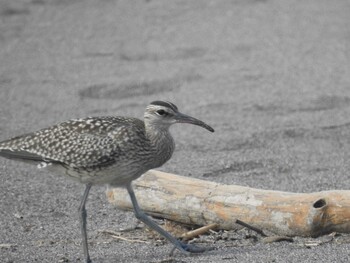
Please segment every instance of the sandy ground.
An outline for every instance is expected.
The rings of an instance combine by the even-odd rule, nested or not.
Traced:
[[[236,184],[258,188],[300,192],[308,192],[332,189],[349,189],[350,124],[350,5],[348,1],[307,0],[303,1],[279,0],[191,1],[43,0],[0,0],[0,140],[31,131],[71,118],[95,115],[122,115],[142,117],[145,106],[156,98],[173,101],[184,112],[206,121],[217,130],[213,135],[198,127],[184,126],[171,128],[177,143],[177,150],[172,159],[160,169],[168,172],[230,184]],[[0,158],[0,262],[83,262],[76,212],[84,187],[67,179],[54,176],[27,165]],[[104,187],[95,187],[91,192],[88,204],[88,223],[92,260],[99,262],[350,262],[350,235],[341,235],[331,241],[308,249],[304,244],[311,239],[298,238],[293,242],[265,244],[247,234],[242,238],[212,241],[217,250],[189,257],[177,253],[175,258],[167,259],[171,246],[166,243],[135,243],[113,239],[99,232],[103,230],[118,230],[136,222],[132,213],[117,211],[106,200]],[[143,231],[138,229],[133,235],[142,235]],[[245,239],[254,239],[246,244]]]

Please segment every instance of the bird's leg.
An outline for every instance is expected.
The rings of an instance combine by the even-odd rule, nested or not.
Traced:
[[[86,263],[90,263],[92,262],[89,255],[88,248],[87,235],[86,226],[86,222],[87,214],[85,206],[88,195],[92,185],[90,184],[86,184],[86,187],[82,198],[81,203],[78,210],[79,214],[81,230],[82,238],[82,242],[85,260],[86,260]]]
[[[205,248],[201,248],[188,244],[182,242],[178,240],[166,231],[159,226],[153,221],[141,210],[139,206],[133,189],[131,184],[130,182],[127,186],[127,190],[130,196],[133,206],[135,215],[137,219],[138,219],[154,230],[156,231],[171,242],[174,246],[182,252],[187,253],[189,252],[194,253],[200,253],[206,251],[206,249]]]

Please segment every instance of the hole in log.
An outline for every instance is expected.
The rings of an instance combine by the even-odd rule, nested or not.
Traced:
[[[313,207],[319,209],[317,208],[321,208],[325,206],[326,204],[326,203],[325,199],[321,199],[317,200],[315,203],[314,201]]]

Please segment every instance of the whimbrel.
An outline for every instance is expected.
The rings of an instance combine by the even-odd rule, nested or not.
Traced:
[[[91,262],[88,249],[86,226],[86,213],[85,204],[92,185],[108,184],[112,186],[126,187],[133,205],[136,218],[140,220],[166,238],[178,249],[183,252],[199,253],[205,251],[205,249],[181,242],[156,224],[140,209],[132,187],[132,181],[151,169],[159,167],[170,159],[175,147],[174,141],[168,129],[171,125],[177,123],[188,123],[200,126],[214,133],[213,128],[199,120],[179,112],[177,107],[173,103],[162,101],[155,101],[148,105],[144,114],[144,121],[136,118],[120,117],[92,117],[71,120],[31,133],[0,142],[0,156],[8,158],[32,163],[56,173],[64,175],[86,185],[79,209],[83,250],[86,262]]]

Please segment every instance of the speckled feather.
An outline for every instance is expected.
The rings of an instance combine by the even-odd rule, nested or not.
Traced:
[[[3,157],[20,159],[34,161],[43,161],[51,163],[59,163],[74,167],[92,168],[96,166],[108,166],[113,164],[121,158],[127,157],[131,158],[130,154],[134,154],[133,148],[137,147],[140,150],[149,151],[150,144],[145,134],[145,129],[143,121],[135,118],[115,117],[91,117],[83,119],[76,119],[68,121],[28,134],[17,137],[11,139],[0,143],[0,153]]]

